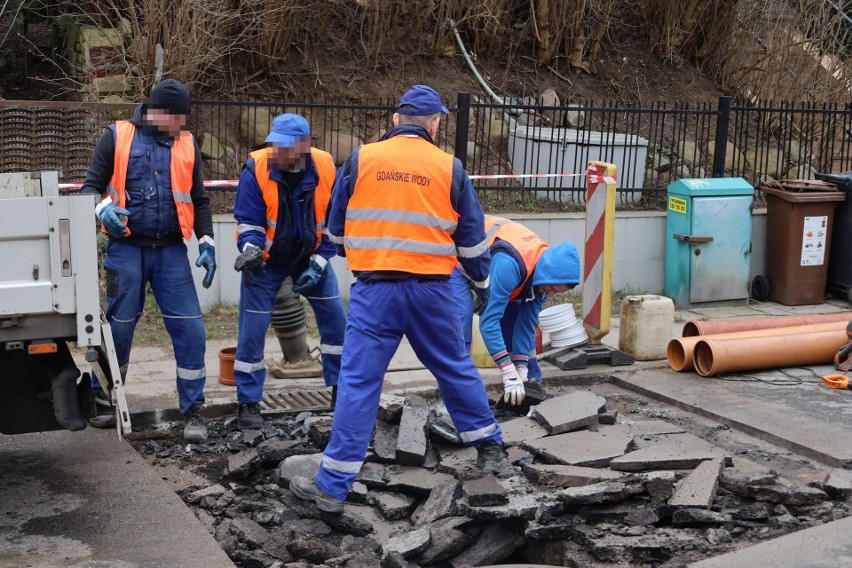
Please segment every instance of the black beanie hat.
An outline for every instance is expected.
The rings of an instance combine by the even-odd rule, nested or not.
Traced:
[[[189,93],[185,86],[177,80],[171,79],[166,79],[156,85],[152,91],[148,105],[149,108],[160,109],[164,110],[172,114],[180,114],[189,116],[190,112],[190,98]]]

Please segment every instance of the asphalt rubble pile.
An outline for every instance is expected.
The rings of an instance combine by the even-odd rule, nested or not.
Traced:
[[[579,387],[557,397],[531,391],[524,407],[512,410],[496,400],[495,412],[503,430],[506,453],[505,467],[496,475],[482,475],[476,466],[476,450],[463,445],[440,399],[431,392],[401,396],[384,394],[370,452],[341,516],[328,514],[294,497],[286,487],[295,475],[314,477],[331,429],[331,413],[310,413],[267,419],[263,431],[238,431],[233,418],[209,424],[210,440],[206,445],[185,445],[154,439],[133,442],[141,453],[162,466],[193,467],[210,485],[188,487],[178,492],[238,566],[303,568],[318,566],[357,568],[467,567],[526,561],[559,566],[678,566],[852,514],[852,471],[837,468],[823,482],[804,487],[747,458],[748,450],[729,452],[666,421],[608,410],[606,398]]]

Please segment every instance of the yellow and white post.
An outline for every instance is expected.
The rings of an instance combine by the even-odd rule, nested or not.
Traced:
[[[602,338],[608,334],[610,330],[614,236],[617,166],[613,164],[595,161],[590,161],[587,168],[587,186],[585,232],[584,265],[582,287],[582,319],[591,344],[600,344]]]

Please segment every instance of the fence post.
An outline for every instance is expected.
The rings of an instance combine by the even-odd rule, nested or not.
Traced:
[[[468,135],[470,111],[470,94],[466,92],[459,92],[457,102],[456,124],[455,157],[461,161],[462,167],[466,169],[467,151]]]
[[[728,132],[730,116],[731,101],[731,97],[727,96],[720,96],[719,99],[715,138],[714,157],[712,172],[712,177],[717,178],[724,177]]]

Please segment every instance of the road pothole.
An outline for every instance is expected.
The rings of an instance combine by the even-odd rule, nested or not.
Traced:
[[[180,444],[178,428],[157,433],[135,433],[131,444],[155,467],[160,468],[238,567],[454,567],[527,562],[560,566],[682,566],[771,538],[852,515],[844,485],[826,481],[830,472],[820,465],[719,424],[605,384],[586,386],[547,387],[549,398],[535,419],[496,408],[507,443],[506,466],[493,478],[481,476],[475,465],[476,451],[459,443],[441,402],[425,392],[430,407],[421,427],[425,441],[423,456],[412,456],[399,420],[416,395],[385,395],[369,455],[341,516],[327,515],[295,498],[287,488],[292,475],[315,472],[331,428],[332,414],[318,410],[268,416],[262,431],[237,431],[233,418],[208,422],[210,440],[201,446]],[[407,447],[400,453],[400,438]]]

